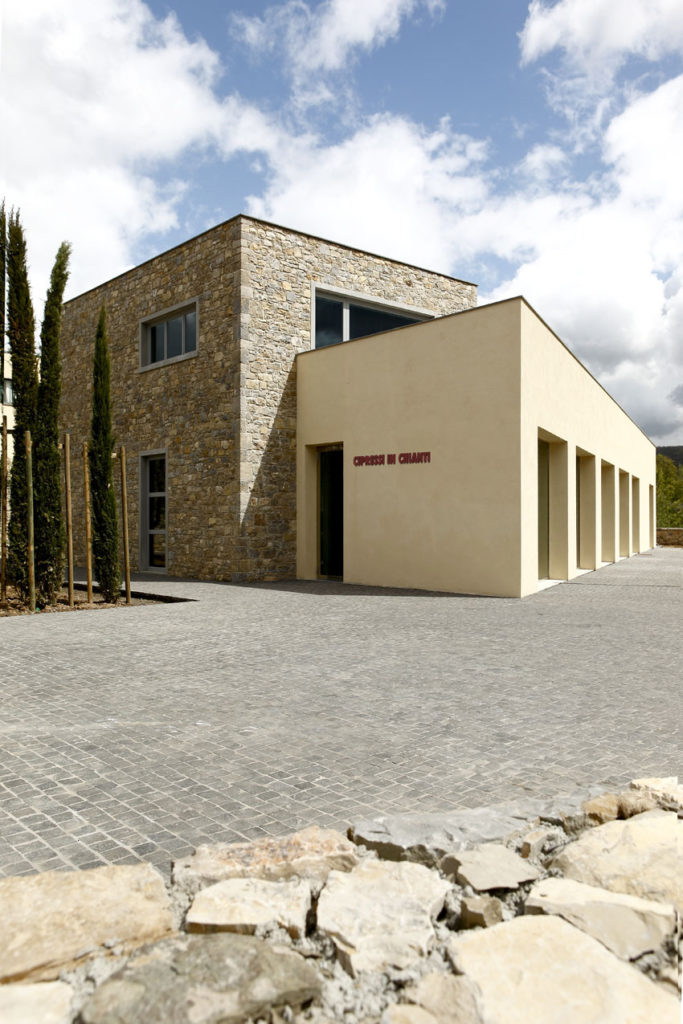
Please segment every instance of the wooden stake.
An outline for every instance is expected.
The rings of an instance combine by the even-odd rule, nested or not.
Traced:
[[[0,545],[0,607],[7,608],[7,592],[6,577],[7,555],[8,503],[8,444],[7,417],[3,414],[2,421],[2,448],[0,478],[1,506]]]
[[[88,603],[93,603],[92,560],[91,510],[90,499],[90,480],[88,454],[88,443],[83,441],[84,494],[85,512],[86,556],[87,590],[87,599]]]
[[[65,432],[64,448],[65,462],[64,466],[65,478],[65,500],[66,522],[67,552],[68,592],[68,600],[70,608],[74,606],[74,579],[72,511],[70,464],[70,432]]]
[[[127,493],[126,470],[126,455],[125,446],[121,445],[120,452],[121,486],[122,506],[123,543],[126,593],[126,604],[130,606],[131,602],[130,562],[129,553],[128,526],[128,510]]]
[[[27,430],[25,434],[27,491],[27,551],[29,598],[29,611],[34,614],[36,607],[35,580],[34,541],[34,518],[33,495],[32,466],[32,446],[31,433]]]

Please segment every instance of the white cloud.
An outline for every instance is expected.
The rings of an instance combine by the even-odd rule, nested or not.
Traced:
[[[158,21],[140,0],[59,0],[34,0],[30,3],[5,5],[3,31],[3,88],[0,97],[0,117],[4,138],[14,142],[4,147],[0,191],[11,205],[20,206],[28,240],[35,287],[34,301],[39,311],[51,263],[60,241],[66,237],[75,247],[69,292],[73,293],[118,271],[130,261],[131,243],[151,231],[166,230],[175,223],[182,183],[161,187],[155,178],[161,164],[177,158],[187,147],[206,145],[220,132],[227,113],[213,91],[219,71],[219,59],[203,41],[188,42],[173,15]]]
[[[606,70],[612,74],[629,55],[640,56],[649,61],[657,61],[668,54],[683,51],[683,6],[679,0],[561,0],[549,7],[541,0],[531,0],[527,21],[520,35],[522,57],[525,62],[534,61],[556,49],[563,50],[572,63],[591,76],[603,77]]]
[[[312,6],[302,0],[288,0],[284,3],[268,7],[262,17],[234,14],[232,20],[235,35],[256,52],[282,51],[284,69],[295,82],[295,100],[301,107],[332,100],[332,91],[318,76],[346,69],[360,51],[369,51],[398,36],[402,21],[423,8],[433,15],[443,9],[444,0],[325,0]]]

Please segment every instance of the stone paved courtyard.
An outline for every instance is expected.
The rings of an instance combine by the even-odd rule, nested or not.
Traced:
[[[660,548],[519,601],[380,590],[327,583],[230,585],[152,579],[135,583],[135,590],[191,599],[182,603],[0,620],[0,747],[0,875],[146,860],[162,868],[200,842],[283,834],[312,823],[344,828],[354,820],[385,812],[446,810],[534,794],[551,795],[592,783],[625,784],[636,776],[683,774],[681,683],[683,679],[683,550]]]

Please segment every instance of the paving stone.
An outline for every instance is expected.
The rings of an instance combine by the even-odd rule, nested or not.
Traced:
[[[311,891],[309,883],[302,879],[274,882],[250,878],[225,880],[202,890],[195,896],[186,918],[186,929],[191,932],[228,931],[252,935],[258,926],[274,922],[287,930],[294,939],[305,935],[307,915],[311,905]]]
[[[442,908],[450,886],[434,872],[421,865],[406,862],[394,863],[369,859],[363,862],[350,873],[332,872],[320,896],[317,909],[317,926],[319,931],[330,936],[335,944],[340,961],[350,974],[355,975],[361,971],[379,971],[389,966],[405,968],[426,954],[434,938],[433,921]]]
[[[503,918],[503,903],[495,897],[483,896],[463,897],[461,904],[461,911],[462,927],[466,929],[476,927],[490,927],[501,922]]]
[[[619,957],[626,960],[635,959],[647,952],[658,950],[668,938],[673,936],[676,920],[674,907],[621,893],[612,893],[607,890],[568,879],[548,878],[533,885],[525,904],[525,913],[555,914],[599,941]]]
[[[460,884],[469,885],[478,892],[500,889],[514,889],[524,882],[537,879],[540,873],[536,867],[507,848],[499,844],[489,843],[474,848],[447,855],[440,861],[439,868],[449,877],[454,877]]]
[[[0,1021],[4,1024],[64,1024],[73,998],[73,991],[70,985],[59,981],[30,984],[18,983],[0,985]]]
[[[244,586],[136,576],[134,589],[192,599],[183,603],[1,620],[0,675],[3,680],[3,711],[0,722],[0,768],[4,784],[2,809],[11,814],[20,832],[6,833],[7,855],[0,854],[0,876],[37,869],[20,842],[58,824],[66,845],[46,844],[72,865],[86,833],[93,843],[113,836],[128,848],[153,843],[144,858],[167,874],[170,854],[178,860],[204,842],[250,840],[255,814],[267,816],[259,826],[274,838],[316,823],[345,831],[351,822],[407,813],[449,815],[455,810],[567,792],[575,788],[619,791],[634,777],[673,776],[680,766],[680,737],[671,726],[679,717],[680,623],[683,617],[683,550],[662,547],[520,601],[352,587],[327,581],[298,581]],[[177,837],[175,845],[150,839],[162,825]],[[78,796],[104,784],[111,800]],[[36,806],[36,792],[50,785],[50,803]],[[496,716],[481,693],[495,693]],[[53,685],[56,662],[60,664],[60,685]]]
[[[530,1022],[563,1021],[574,1024],[679,1024],[679,1001],[635,968],[616,957],[600,943],[558,917],[524,916],[488,929],[457,934],[450,941],[449,954],[457,971],[465,975],[478,989],[482,1024],[526,1024]]]
[[[433,1015],[438,1024],[481,1024],[481,1018],[476,990],[469,978],[433,972],[424,976],[415,987],[407,988],[405,994],[407,999],[413,1001]]]
[[[358,863],[357,850],[344,836],[335,831],[313,826],[299,832],[277,839],[265,838],[246,843],[206,845],[199,847],[192,855],[173,863],[172,876],[174,884],[191,892],[209,884],[233,878],[258,878],[271,881],[298,877],[323,882],[331,870],[348,871]]]
[[[252,936],[228,934],[181,936],[144,948],[124,969],[102,984],[81,1010],[82,1024],[226,1024],[264,1015],[272,1008],[286,1005],[297,1008],[320,994],[321,981],[315,969],[298,954],[290,950],[273,947]]]
[[[567,846],[553,859],[553,865],[568,878],[617,892],[626,893],[647,899],[673,905],[683,913],[683,823],[674,812],[650,811],[623,821],[614,821],[595,827]]]
[[[60,970],[73,965],[95,951],[104,952],[109,945],[129,949],[171,933],[173,929],[171,908],[162,877],[149,865],[108,867],[78,872],[51,872],[25,877],[0,879],[0,904],[2,908],[4,941],[0,946],[0,982],[26,979],[47,980],[56,978]]]

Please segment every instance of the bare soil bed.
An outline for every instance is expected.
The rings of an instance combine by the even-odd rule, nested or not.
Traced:
[[[126,607],[125,596],[120,598],[115,604],[104,600],[101,594],[95,591],[92,603],[87,602],[87,592],[79,589],[74,589],[74,606],[70,607],[68,597],[68,591],[65,586],[59,593],[55,604],[36,608],[36,614],[41,614],[62,612],[96,610],[115,607]],[[0,607],[0,617],[30,614],[28,605],[13,586],[7,585],[7,607]],[[151,598],[131,597],[131,605],[145,605],[159,603],[157,599]]]

